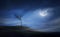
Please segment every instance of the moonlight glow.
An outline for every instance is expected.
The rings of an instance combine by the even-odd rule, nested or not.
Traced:
[[[40,16],[47,16],[48,15],[47,10],[43,10],[39,12]]]
[[[46,16],[48,14],[44,12],[41,12],[40,15],[42,16]]]

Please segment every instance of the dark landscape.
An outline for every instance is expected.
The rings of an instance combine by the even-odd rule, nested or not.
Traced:
[[[60,32],[40,32],[28,30],[25,30],[29,27],[16,26],[0,26],[0,35],[3,36],[14,37],[19,36],[17,37],[21,36],[25,37],[29,37],[32,36],[30,37],[34,36],[38,36],[42,37],[49,36],[60,36]]]
[[[0,37],[38,37],[36,36],[43,37],[60,37],[60,0],[0,0]]]

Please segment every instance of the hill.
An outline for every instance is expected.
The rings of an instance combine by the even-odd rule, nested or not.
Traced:
[[[30,31],[32,30],[27,27],[21,26],[0,26],[0,35],[4,36],[2,35],[6,36],[7,36],[7,35],[11,37],[20,36],[25,36],[23,37],[29,36],[27,37],[32,36],[37,36],[35,35],[42,36],[53,36],[51,35],[56,36],[57,34],[60,34],[59,32],[55,32],[51,33],[42,32]],[[59,36],[60,36],[60,35],[59,35]]]

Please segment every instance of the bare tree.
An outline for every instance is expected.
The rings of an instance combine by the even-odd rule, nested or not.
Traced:
[[[21,27],[22,25],[22,16],[19,16],[15,14],[15,17],[21,21]]]
[[[21,21],[20,23],[21,23],[20,27],[19,25],[17,25],[18,29],[25,30],[30,30],[30,28],[25,26],[21,26],[23,25],[22,22],[22,16],[16,15],[15,13],[15,17]]]
[[[22,16],[16,15],[15,13],[15,17],[21,21],[20,23],[21,23],[20,25],[17,25],[18,29],[21,29],[22,31],[22,20]]]

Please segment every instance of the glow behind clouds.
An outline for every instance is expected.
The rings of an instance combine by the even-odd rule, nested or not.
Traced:
[[[40,16],[42,16],[43,17],[48,15],[48,14],[47,10],[44,10],[40,11]]]
[[[43,31],[45,30],[45,27],[47,27],[46,24],[46,23],[50,21],[47,21],[53,16],[52,9],[51,8],[47,8],[45,9],[41,10],[43,9],[38,9],[34,11],[31,12],[33,13],[27,13],[23,18],[23,26],[27,26],[35,30],[39,30]],[[47,15],[44,17],[40,16],[39,12],[40,14],[42,11],[45,12],[47,12]],[[42,29],[43,30],[41,30],[41,29]],[[47,28],[46,28],[46,29],[47,29]]]

